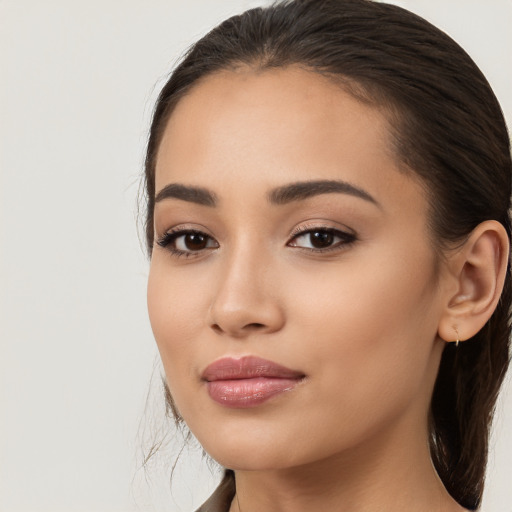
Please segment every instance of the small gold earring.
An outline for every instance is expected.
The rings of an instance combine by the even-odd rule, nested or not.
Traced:
[[[454,327],[454,328],[456,335],[456,339],[455,344],[457,348],[459,345],[460,340],[459,338],[459,334],[457,328]]]

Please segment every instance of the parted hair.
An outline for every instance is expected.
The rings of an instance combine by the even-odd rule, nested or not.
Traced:
[[[192,46],[171,74],[156,103],[147,149],[145,166],[146,216],[146,242],[150,256],[154,240],[153,215],[155,191],[155,160],[164,129],[175,105],[200,80],[216,72],[244,67],[262,70],[295,65],[329,77],[357,99],[382,109],[389,122],[395,155],[403,171],[416,175],[424,186],[429,202],[429,222],[433,248],[441,254],[448,247],[465,240],[479,223],[492,219],[502,222],[510,238],[511,155],[508,132],[498,101],[483,74],[463,49],[446,34],[422,18],[397,6],[366,0],[287,0],[266,7],[253,9],[224,21]],[[476,509],[481,501],[488,453],[489,434],[497,396],[509,363],[510,312],[512,295],[509,265],[503,291],[497,307],[487,324],[472,338],[459,345],[446,344],[431,402],[429,424],[431,457],[439,475],[450,494],[465,508]],[[171,395],[167,393],[168,407],[177,415]]]

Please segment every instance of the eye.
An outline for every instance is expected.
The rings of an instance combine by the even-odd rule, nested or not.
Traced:
[[[345,246],[352,243],[356,240],[356,234],[345,232],[337,229],[324,227],[317,228],[302,230],[295,234],[292,239],[288,244],[289,246],[307,249],[318,252],[324,252],[328,250],[340,249]]]
[[[188,257],[209,249],[218,248],[219,246],[217,242],[211,237],[205,233],[195,230],[189,230],[177,229],[165,233],[162,237],[157,240],[158,245],[170,251],[172,255]]]

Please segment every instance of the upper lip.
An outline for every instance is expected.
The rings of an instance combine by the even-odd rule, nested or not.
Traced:
[[[209,381],[247,379],[260,377],[275,378],[299,379],[305,377],[304,373],[290,369],[271,361],[253,356],[245,356],[241,358],[226,357],[215,361],[206,367],[201,376],[202,380]]]

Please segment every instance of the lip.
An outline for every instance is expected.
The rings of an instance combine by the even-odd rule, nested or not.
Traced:
[[[201,375],[201,379],[206,382],[206,386],[210,397],[216,402],[227,407],[242,408],[255,407],[275,396],[291,390],[304,379],[305,374],[301,372],[287,368],[274,362],[254,356],[246,356],[238,359],[230,357],[219,359],[208,366]]]

